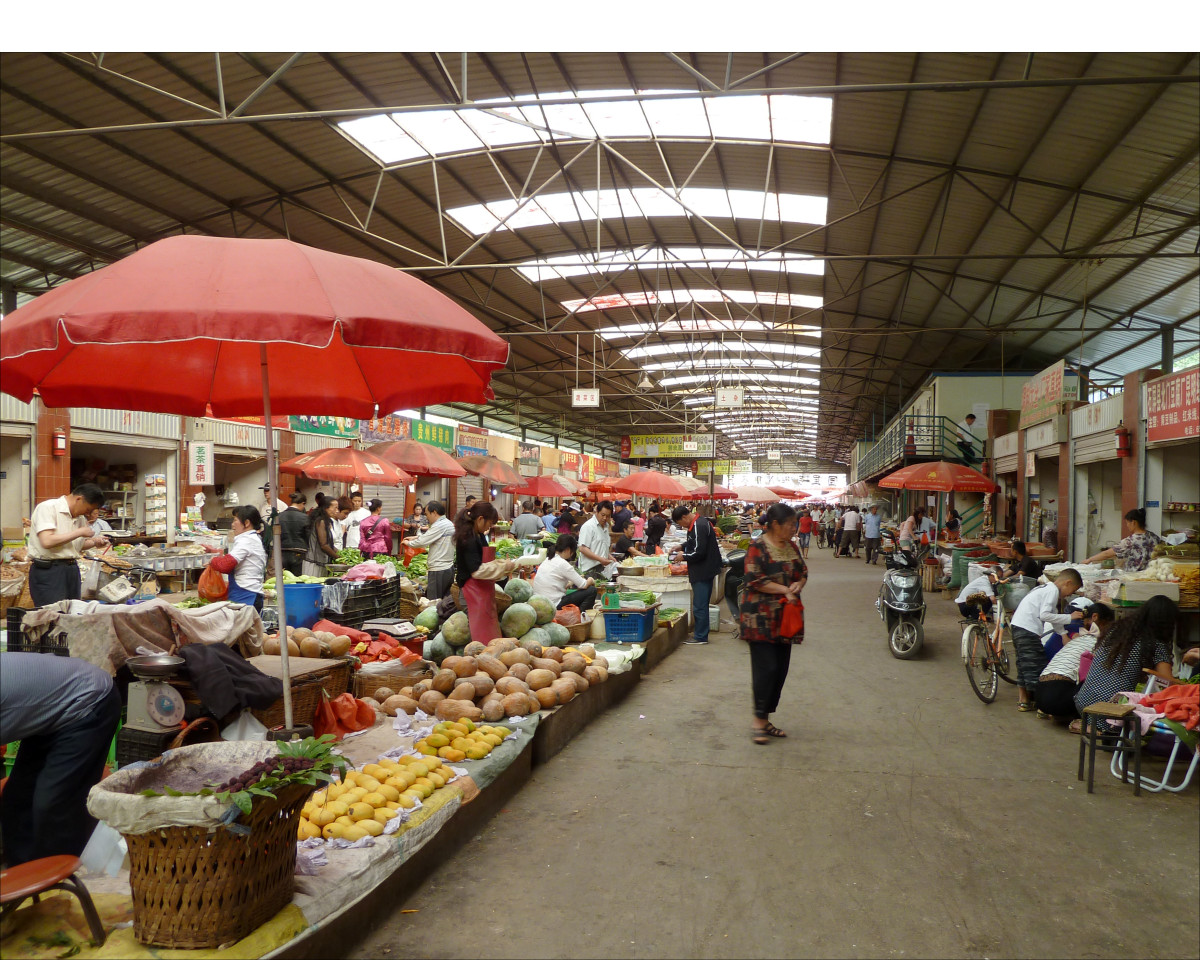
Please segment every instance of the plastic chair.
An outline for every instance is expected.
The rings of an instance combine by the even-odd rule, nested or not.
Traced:
[[[32,897],[36,903],[41,895],[57,888],[72,893],[79,899],[94,942],[99,946],[104,944],[107,936],[93,902],[84,884],[74,875],[82,863],[78,857],[67,855],[59,855],[26,862],[0,871],[0,923],[24,901]]]
[[[1149,777],[1142,773],[1135,776],[1135,783],[1150,792],[1180,792],[1188,787],[1200,762],[1200,743],[1196,748],[1192,748],[1192,757],[1181,781],[1175,786],[1170,785],[1170,778],[1181,749],[1185,746],[1177,734],[1162,721],[1156,720],[1151,727],[1152,731],[1166,734],[1173,738],[1172,748],[1160,780]],[[1128,775],[1128,765],[1123,752],[1119,751],[1114,754],[1110,764],[1110,771],[1113,776],[1125,782]],[[1150,694],[1164,688],[1164,684],[1155,676],[1151,676],[1145,685],[1144,693]]]

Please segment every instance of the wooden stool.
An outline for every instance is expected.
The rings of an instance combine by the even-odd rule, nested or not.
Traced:
[[[1115,750],[1133,753],[1135,769],[1134,780],[1134,796],[1141,796],[1141,738],[1140,721],[1132,705],[1103,702],[1091,705],[1083,710],[1077,780],[1083,780],[1085,753],[1088,760],[1087,793],[1094,793],[1094,768],[1098,731],[1102,721],[1110,719],[1121,720],[1121,726]],[[1127,783],[1127,765],[1122,766],[1122,782]]]
[[[81,864],[80,858],[68,855],[57,855],[27,862],[0,871],[0,919],[6,918],[25,900],[31,897],[37,902],[40,895],[55,889],[62,889],[72,893],[79,899],[96,946],[103,945],[106,939],[106,934],[92,900],[85,886],[74,874]]]

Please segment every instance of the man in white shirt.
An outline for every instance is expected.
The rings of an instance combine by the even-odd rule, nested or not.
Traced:
[[[977,455],[979,451],[977,445],[978,439],[972,431],[977,417],[970,412],[958,426],[957,433],[958,445],[962,454],[963,464],[970,467],[979,459]]]
[[[578,544],[576,538],[569,534],[561,534],[555,544],[555,556],[539,565],[531,585],[534,593],[545,598],[558,610],[567,605],[576,605],[583,611],[593,608],[597,594],[593,578],[585,578],[572,566]],[[568,592],[569,587],[576,588]]]
[[[29,578],[31,598],[35,606],[42,606],[62,600],[81,598],[81,576],[78,564],[82,549],[107,546],[110,541],[96,534],[85,518],[104,503],[104,493],[97,484],[82,484],[74,489],[71,494],[41,503],[34,509],[27,551],[31,562]]]
[[[860,559],[860,543],[861,517],[856,507],[852,505],[847,507],[846,513],[842,516],[842,536],[839,548],[838,555],[850,556],[850,550],[853,549],[853,559]]]
[[[265,523],[270,523],[272,509],[280,513],[288,508],[288,504],[277,497],[271,497],[271,486],[268,481],[258,488],[263,492],[264,500],[263,504],[259,508],[260,514]]]
[[[345,533],[345,544],[347,548],[359,549],[361,544],[360,523],[370,517],[370,510],[364,506],[363,496],[360,490],[352,491],[351,498],[354,507],[343,522]]]
[[[615,566],[611,556],[611,542],[610,524],[614,506],[611,501],[604,500],[596,504],[593,517],[588,519],[579,530],[579,569],[582,574],[589,575],[600,573],[611,566]]]
[[[1082,578],[1076,570],[1068,567],[1062,570],[1053,582],[1034,588],[1021,602],[1011,620],[1013,644],[1017,655],[1019,711],[1030,712],[1034,710],[1038,680],[1047,663],[1042,635],[1062,627],[1075,619],[1083,620],[1084,614],[1079,610],[1064,614],[1058,612],[1059,602],[1079,590],[1082,585]]]
[[[420,535],[403,539],[402,544],[426,548],[428,556],[426,598],[438,601],[448,592],[454,580],[456,555],[454,538],[455,534],[454,523],[445,516],[445,506],[439,501],[434,500],[427,505],[426,513],[430,521],[429,529]]]

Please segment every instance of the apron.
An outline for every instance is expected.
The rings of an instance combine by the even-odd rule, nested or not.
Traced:
[[[485,644],[494,639],[499,638],[502,634],[495,608],[495,584],[490,581],[478,580],[471,576],[461,590],[467,609],[471,640],[477,640]],[[483,562],[487,563],[495,560],[495,547],[489,546],[483,549]]]
[[[228,592],[225,599],[231,602],[241,603],[252,607],[261,612],[263,603],[263,595],[248,590],[237,585],[234,572],[228,573]]]

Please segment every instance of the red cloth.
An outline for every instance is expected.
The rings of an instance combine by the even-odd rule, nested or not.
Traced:
[[[229,574],[234,572],[238,564],[238,559],[230,555],[223,555],[212,558],[209,563],[212,568],[223,574]]]
[[[1143,703],[1161,713],[1168,719],[1178,722],[1187,730],[1195,730],[1200,724],[1200,685],[1192,684],[1174,684],[1145,698]]]

